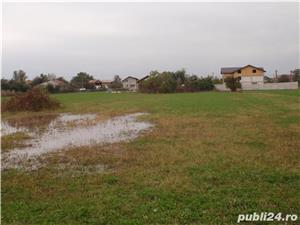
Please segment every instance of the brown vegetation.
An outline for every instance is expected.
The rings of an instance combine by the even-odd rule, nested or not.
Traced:
[[[33,111],[52,110],[57,108],[60,106],[59,102],[51,98],[50,97],[48,93],[44,90],[40,88],[34,88],[29,91],[25,93],[20,94],[16,94],[3,103],[3,108],[2,106],[3,111]]]

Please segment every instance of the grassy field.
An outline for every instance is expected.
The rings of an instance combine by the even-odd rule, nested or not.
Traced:
[[[94,112],[107,117],[132,112],[150,112],[145,118],[155,124],[154,129],[129,143],[71,149],[62,154],[52,154],[47,160],[47,167],[34,172],[29,172],[12,170],[2,172],[2,224],[27,224],[160,224],[236,224],[238,213],[269,212],[288,214],[300,212],[300,90],[296,91],[276,91],[229,93],[208,92],[204,93],[170,94],[138,94],[77,93],[53,95],[63,103],[63,108],[55,112],[89,113]],[[87,173],[81,168],[102,163],[108,167],[103,173]],[[2,114],[4,119],[14,119],[46,114],[50,112],[33,113]],[[62,170],[57,170],[57,165],[63,163],[73,165]]]

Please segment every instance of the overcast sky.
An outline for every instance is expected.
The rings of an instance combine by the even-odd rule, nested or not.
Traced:
[[[205,75],[214,73],[220,75],[220,67],[241,66],[248,64],[264,67],[271,76],[276,68],[281,73],[287,73],[292,69],[299,67],[299,3],[4,3],[3,8],[3,46],[2,76],[10,79],[14,70],[23,69],[27,74],[31,78],[42,73],[54,73],[59,76],[63,76],[69,79],[77,73],[82,71],[90,74],[99,79],[111,79],[116,73],[122,77],[129,75],[142,77],[152,70],[174,70],[185,68],[189,74]]]

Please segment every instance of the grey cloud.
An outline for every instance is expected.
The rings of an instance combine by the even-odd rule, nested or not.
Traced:
[[[122,76],[131,75],[142,77],[151,70],[173,70],[186,68],[188,73],[204,75],[214,72],[217,76],[221,66],[238,66],[246,64],[252,64],[265,67],[268,73],[272,75],[276,68],[282,73],[286,73],[299,66],[299,16],[298,3],[254,3],[5,3],[3,9],[3,57],[2,72],[3,76],[9,78],[15,69],[24,69],[31,78],[41,73],[54,73],[65,76],[69,79],[78,72],[85,71],[100,79],[110,79],[115,73]]]

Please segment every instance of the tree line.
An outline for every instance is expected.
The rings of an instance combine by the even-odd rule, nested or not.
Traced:
[[[223,83],[223,80],[216,77],[209,76],[203,77],[199,77],[196,75],[188,75],[185,70],[181,69],[174,72],[168,71],[159,72],[157,71],[152,71],[147,75],[147,79],[143,79],[138,82],[139,91],[145,93],[163,93],[186,92],[208,91],[214,89],[214,85],[217,84]],[[26,74],[23,70],[13,71],[12,79],[1,79],[1,89],[3,95],[3,91],[16,92],[24,92],[37,86],[42,86],[51,93],[68,92],[76,91],[82,88],[90,90],[95,89],[95,83],[89,82],[95,79],[93,76],[85,72],[79,72],[69,81],[65,80],[62,76],[58,77],[54,74],[41,74],[37,76],[30,82]],[[234,91],[241,86],[238,79],[229,78],[224,80],[227,87]],[[121,90],[123,88],[121,79],[117,74],[111,83],[110,83],[108,88]],[[299,69],[294,70],[292,80],[300,82]],[[279,77],[277,82],[285,82],[290,81],[290,77],[284,77],[287,75],[283,75]],[[98,90],[106,90],[106,87],[102,87]]]
[[[91,80],[95,80],[93,76],[85,72],[80,72],[70,80],[70,82],[63,78],[62,76],[58,77],[54,74],[41,74],[30,81],[26,74],[23,70],[13,71],[13,75],[11,79],[1,79],[1,88],[2,92],[4,91],[17,92],[25,92],[30,89],[37,86],[42,86],[46,89],[51,93],[65,92],[69,92],[76,91],[81,88],[92,90],[95,89],[95,84],[90,83]],[[112,89],[113,88],[121,88],[122,86],[121,78],[117,75],[116,75],[110,85]]]
[[[188,75],[184,69],[173,72],[167,71],[161,72],[155,71],[151,71],[148,78],[143,80],[139,84],[139,90],[144,93],[166,93],[183,92],[187,92],[208,91],[214,89],[214,84],[223,82],[222,80],[215,77],[210,76],[204,77],[199,77],[195,75]]]

